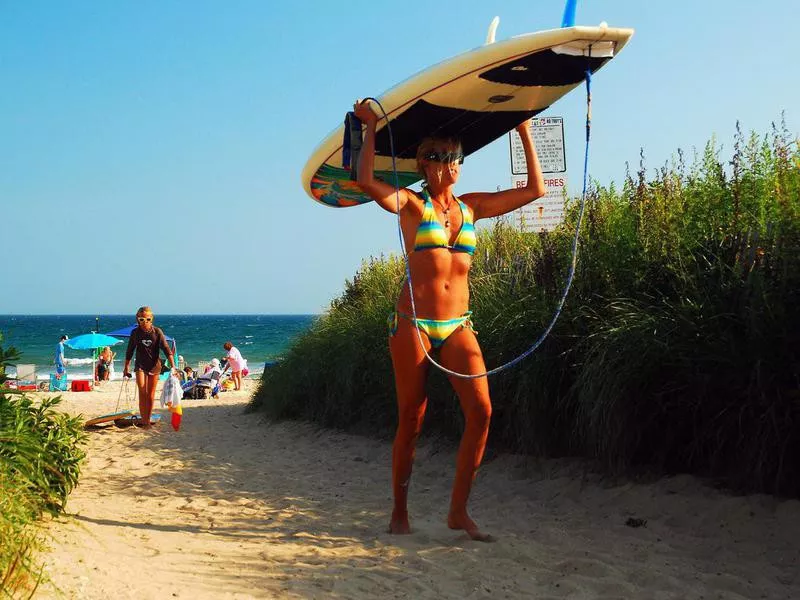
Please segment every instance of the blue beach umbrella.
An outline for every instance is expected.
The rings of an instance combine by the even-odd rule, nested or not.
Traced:
[[[112,346],[123,342],[122,340],[100,333],[90,333],[77,336],[66,341],[65,345],[76,350],[90,350],[100,348],[107,346]]]
[[[131,325],[126,327],[115,330],[116,331],[109,332],[105,335],[114,336],[128,338],[132,335],[132,330],[138,326],[136,325]],[[165,334],[165,338],[168,343],[172,349],[173,353],[177,355],[177,349],[175,339]]]
[[[107,333],[106,335],[112,336],[123,337],[127,338],[131,336],[132,330],[138,326],[136,324],[128,326]],[[166,342],[174,342],[173,338],[165,334]]]

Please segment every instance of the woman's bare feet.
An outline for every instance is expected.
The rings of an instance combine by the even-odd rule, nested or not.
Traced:
[[[459,516],[457,516],[452,513],[448,517],[448,528],[456,530],[463,530],[468,534],[470,538],[476,541],[489,542],[493,542],[497,540],[494,537],[487,533],[482,532],[474,521],[466,514]]]

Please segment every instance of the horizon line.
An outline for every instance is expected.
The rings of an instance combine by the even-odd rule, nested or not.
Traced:
[[[165,316],[318,316],[324,313],[176,313],[160,312],[156,315]],[[131,316],[130,313],[0,313],[0,317],[16,317],[43,316],[60,317],[64,316],[101,317],[126,317]],[[134,312],[133,318],[136,317]]]

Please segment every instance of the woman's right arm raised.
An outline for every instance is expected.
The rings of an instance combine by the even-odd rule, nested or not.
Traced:
[[[398,191],[395,187],[374,177],[375,134],[378,118],[369,105],[369,101],[357,101],[354,106],[355,116],[365,124],[366,128],[359,158],[357,183],[362,190],[384,209],[392,213],[398,213],[398,196],[399,194],[399,209],[403,208],[408,200],[408,192],[402,188]]]

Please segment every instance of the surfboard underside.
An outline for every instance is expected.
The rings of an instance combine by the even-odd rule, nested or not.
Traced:
[[[632,30],[578,27],[537,33],[478,48],[428,69],[386,92],[379,100],[389,114],[390,126],[381,118],[376,134],[375,175],[390,184],[405,187],[420,181],[415,159],[418,145],[427,137],[457,137],[467,157],[508,132],[521,122],[546,110],[556,101],[583,82],[587,71],[594,73],[615,56],[632,34]],[[350,170],[342,166],[342,126],[325,139],[309,160],[303,173],[303,184],[310,196],[319,202],[332,207],[356,206],[371,201],[350,178]]]

